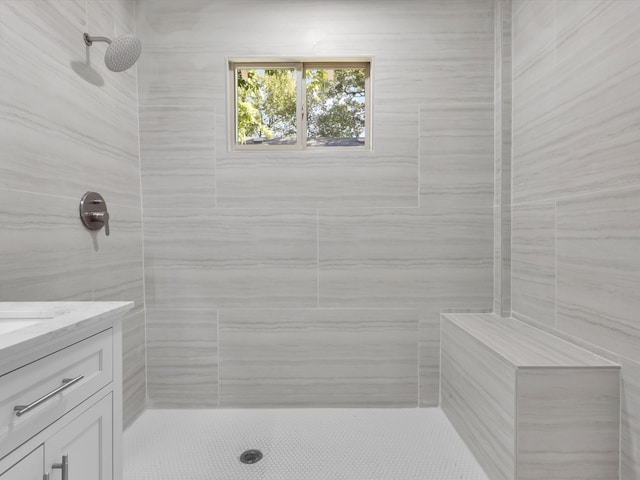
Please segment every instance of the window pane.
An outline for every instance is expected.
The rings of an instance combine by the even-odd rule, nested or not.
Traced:
[[[306,70],[307,122],[307,145],[311,147],[324,146],[337,146],[344,147],[364,145],[365,127],[365,78],[366,74],[364,68],[312,68]]]
[[[270,69],[254,68],[236,68],[237,86],[236,110],[237,128],[236,144],[287,145],[296,144],[297,126],[297,98],[296,75],[295,68],[274,68]]]

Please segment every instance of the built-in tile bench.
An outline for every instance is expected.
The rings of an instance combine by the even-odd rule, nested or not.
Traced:
[[[493,314],[443,314],[441,326],[441,404],[444,411],[492,480],[550,480],[573,479],[614,480],[619,478],[620,367],[592,353],[536,328],[511,318],[501,318]]]

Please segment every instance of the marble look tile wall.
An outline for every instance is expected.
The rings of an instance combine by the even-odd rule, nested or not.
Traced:
[[[437,405],[439,396],[439,311],[447,307],[491,309],[493,300],[492,288],[494,31],[493,0],[405,0],[401,2],[355,1],[297,2],[278,0],[270,2],[138,0],[137,27],[146,48],[139,69],[146,270],[146,300],[150,310],[149,351],[150,404],[179,406],[185,388],[205,406],[217,403],[221,406]],[[369,152],[229,152],[227,145],[227,57],[294,56],[308,57],[361,55],[373,57],[373,150]],[[204,342],[180,333],[172,343],[169,331],[184,332],[189,322],[213,325],[218,311],[219,335]],[[191,341],[208,361],[192,365],[189,358]],[[176,361],[175,375],[162,376],[167,354]],[[210,356],[215,348],[220,357],[216,363]]]
[[[516,369],[498,356],[489,352],[485,347],[453,322],[442,320],[442,396],[441,405],[446,415],[482,465],[489,477],[501,480],[510,480],[515,478],[516,462],[515,458],[516,448],[513,436],[516,426],[516,414],[514,396],[514,386],[516,382]],[[482,374],[477,369],[478,364],[482,365]]]
[[[557,368],[553,369],[520,369],[517,382],[517,480],[537,480],[541,478],[570,479],[619,479],[620,457],[619,453],[620,425],[620,385],[619,372],[609,369],[586,369]]]
[[[147,373],[149,398],[149,408],[163,408],[214,407],[218,405],[218,353],[217,349],[218,319],[216,310],[162,310],[148,309],[147,314],[147,331],[149,364]]]
[[[310,406],[343,407],[415,406],[418,392],[418,341],[419,315],[416,310],[330,309],[287,310],[220,310],[220,406],[265,407],[306,407]]]
[[[119,74],[108,71],[103,62],[104,44],[87,49],[82,39],[83,31],[111,37],[134,30],[134,3],[128,0],[91,1],[77,0],[1,0],[0,5],[0,81],[3,99],[0,106],[0,301],[103,300],[133,300],[137,306],[124,322],[124,417],[126,425],[130,424],[144,408],[146,394],[142,249],[142,224],[138,146],[138,119],[135,69]],[[106,198],[111,214],[111,237],[84,229],[78,217],[78,202],[87,190],[99,191]]]
[[[512,242],[512,306],[514,311],[552,326],[556,326],[556,258],[555,227],[556,223],[554,203],[537,203],[533,204],[518,204],[513,207]]]
[[[640,126],[637,120],[640,98],[637,87],[640,82],[640,3],[632,0],[592,1],[550,0],[518,0],[513,5],[514,123],[513,148],[513,309],[515,315],[541,325],[599,352],[622,365],[622,450],[621,479],[628,480],[640,478],[640,392],[637,387],[640,374],[640,325],[636,312],[640,309],[638,249],[640,186],[640,165],[637,152],[640,146]]]

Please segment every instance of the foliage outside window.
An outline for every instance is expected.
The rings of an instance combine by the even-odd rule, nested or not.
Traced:
[[[338,147],[368,149],[370,142],[370,98],[369,75],[370,67],[368,62],[290,63],[262,62],[258,63],[230,62],[233,84],[233,104],[234,122],[232,143],[236,149],[299,149],[323,147]]]

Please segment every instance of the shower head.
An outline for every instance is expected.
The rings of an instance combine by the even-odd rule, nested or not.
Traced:
[[[139,57],[141,52],[141,43],[138,37],[133,34],[128,34],[120,36],[112,41],[108,38],[104,37],[91,37],[88,33],[84,33],[84,40],[86,45],[91,46],[95,41],[108,43],[109,45],[105,53],[105,63],[108,69],[115,72],[121,72],[126,70],[135,64]]]

